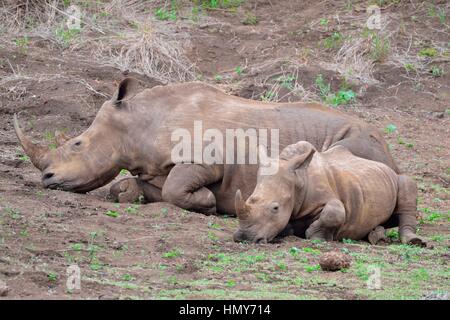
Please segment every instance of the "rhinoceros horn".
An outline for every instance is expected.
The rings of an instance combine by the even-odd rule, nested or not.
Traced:
[[[239,219],[244,219],[247,217],[248,213],[248,208],[247,208],[244,200],[243,200],[241,191],[238,189],[235,196],[235,207],[236,213]]]
[[[44,168],[42,161],[43,156],[49,151],[49,148],[32,142],[23,132],[20,127],[18,121],[16,113],[14,115],[14,126],[16,134],[25,152],[30,158],[31,161],[35,167],[42,171]]]

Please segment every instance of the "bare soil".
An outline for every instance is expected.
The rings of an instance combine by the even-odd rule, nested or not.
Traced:
[[[342,111],[364,120],[383,130],[399,167],[418,182],[420,234],[429,239],[433,248],[418,248],[399,244],[392,229],[393,243],[374,246],[364,242],[323,243],[288,237],[272,245],[236,244],[231,238],[238,225],[234,217],[209,216],[187,211],[166,203],[140,204],[116,204],[107,199],[109,185],[84,195],[41,188],[39,171],[24,157],[13,130],[12,115],[17,112],[27,132],[37,140],[52,144],[56,128],[74,136],[85,130],[93,120],[102,103],[112,95],[118,82],[126,75],[138,77],[149,88],[161,82],[134,72],[118,69],[93,60],[86,48],[60,48],[38,37],[30,37],[26,47],[6,41],[0,43],[0,208],[0,281],[10,289],[2,299],[181,299],[211,298],[326,299],[427,299],[449,296],[449,249],[450,91],[448,4],[444,1],[385,1],[381,11],[397,28],[390,38],[391,56],[382,62],[374,63],[373,77],[377,83],[350,82],[350,88],[357,94],[356,101],[336,107]],[[272,89],[280,75],[295,74],[294,84],[305,89],[299,94],[291,94],[291,87],[277,87],[280,101],[320,98],[315,81],[320,73],[335,93],[343,86],[344,76],[324,66],[337,55],[337,49],[325,48],[322,41],[337,31],[346,34],[361,28],[354,23],[366,18],[367,1],[350,1],[353,5],[349,8],[346,1],[281,1],[246,1],[236,9],[204,10],[198,22],[179,16],[176,21],[154,21],[160,24],[171,24],[189,35],[189,44],[185,49],[187,57],[196,65],[199,80],[215,84],[228,92],[247,98],[260,99]],[[413,72],[390,58],[395,53],[410,48],[409,56],[416,57],[421,49],[435,46],[439,54],[428,61],[428,68],[439,67],[444,73],[438,77],[429,71]],[[332,250],[345,252],[352,257],[351,268],[336,272],[321,271],[317,264],[321,254]],[[67,290],[67,268],[74,263],[81,268],[81,290]],[[373,268],[381,269],[381,289],[369,290],[367,283],[374,273]],[[443,8],[448,17],[445,23],[428,11],[430,7]],[[242,23],[249,11],[259,19],[255,26]],[[107,211],[117,211],[118,217],[106,216]],[[189,16],[189,2],[183,1],[183,7]]]

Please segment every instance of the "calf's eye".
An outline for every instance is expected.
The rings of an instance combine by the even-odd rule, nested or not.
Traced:
[[[273,213],[278,213],[279,209],[279,204],[277,202],[273,202],[270,207],[270,211]]]

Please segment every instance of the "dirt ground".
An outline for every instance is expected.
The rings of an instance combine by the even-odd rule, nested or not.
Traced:
[[[82,26],[82,33],[61,37],[39,36],[36,26],[11,31],[5,22],[0,22],[0,275],[0,299],[282,299],[447,299],[450,286],[449,260],[450,226],[450,55],[449,4],[445,1],[249,1],[226,1],[218,8],[196,7],[195,1],[132,1],[137,18],[113,15],[117,10],[104,1],[91,7],[84,1],[71,1],[93,16],[110,18],[110,25],[125,28],[137,38],[142,29],[134,25],[150,17],[154,30],[163,30],[165,39],[181,43],[182,53],[192,69],[182,75],[183,80],[195,79],[214,84],[230,93],[251,99],[284,101],[321,100],[333,107],[366,121],[383,130],[399,168],[416,180],[419,188],[418,215],[420,226],[419,233],[430,240],[431,248],[421,248],[399,244],[396,229],[390,230],[391,244],[373,246],[359,240],[327,243],[288,237],[276,243],[262,245],[233,243],[232,236],[237,227],[237,219],[225,216],[209,216],[187,211],[166,203],[138,204],[116,204],[108,199],[109,185],[84,195],[41,188],[40,173],[23,153],[14,134],[11,116],[18,112],[22,125],[34,139],[52,145],[56,129],[75,137],[89,126],[103,102],[111,96],[120,80],[129,74],[138,78],[148,87],[169,82],[167,76],[159,76],[128,62],[119,63],[94,46],[107,37],[109,31],[101,18]],[[322,253],[335,250],[349,254],[353,260],[350,268],[336,272],[321,271],[317,264]],[[381,6],[382,28],[372,37],[364,29],[367,5],[376,2]],[[66,284],[70,265],[78,265],[81,271],[81,289],[69,290]],[[326,98],[342,90],[352,90],[356,98],[335,106]],[[160,20],[153,13],[156,7],[172,8],[175,2],[176,19]],[[382,288],[373,290],[367,284],[379,270]],[[324,94],[321,90],[319,74],[330,89]]]

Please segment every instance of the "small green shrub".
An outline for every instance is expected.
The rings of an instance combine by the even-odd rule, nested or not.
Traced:
[[[257,19],[256,15],[251,12],[246,12],[243,21],[242,19],[242,24],[247,25],[256,25],[258,23],[258,19]]]
[[[419,51],[418,55],[422,57],[427,57],[432,58],[437,56],[438,54],[438,53],[437,49],[433,48],[424,48]]]

